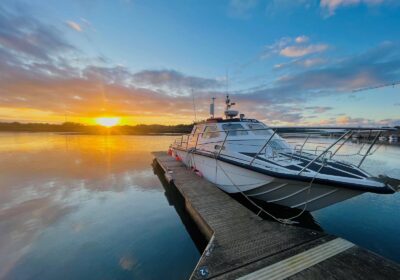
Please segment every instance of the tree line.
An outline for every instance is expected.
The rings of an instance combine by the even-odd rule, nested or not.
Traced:
[[[0,131],[19,132],[50,132],[92,134],[105,134],[103,133],[117,134],[171,134],[190,133],[194,124],[163,125],[153,124],[155,125],[146,125],[142,124],[136,125],[122,125],[109,128],[98,125],[85,125],[79,123],[67,122],[60,124],[38,123],[3,122],[0,122]]]

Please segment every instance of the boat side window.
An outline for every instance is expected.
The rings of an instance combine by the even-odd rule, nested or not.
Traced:
[[[227,123],[222,125],[223,130],[227,131],[231,131],[229,132],[229,136],[237,136],[248,135],[248,132],[246,131],[240,131],[246,129],[240,124]],[[239,131],[237,131],[238,129]]]
[[[219,134],[217,125],[211,125],[206,127],[204,131],[203,138],[207,139],[211,138],[215,138],[219,137],[220,133]]]
[[[191,139],[194,141],[197,141],[195,140],[199,138],[198,137],[201,137],[201,133],[203,130],[204,126],[195,126],[191,135]],[[199,135],[200,133],[200,136]]]
[[[271,133],[270,129],[269,129],[263,125],[258,123],[251,123],[247,124],[248,128],[252,130],[252,132],[256,135],[271,135]],[[260,130],[261,129],[263,130]]]

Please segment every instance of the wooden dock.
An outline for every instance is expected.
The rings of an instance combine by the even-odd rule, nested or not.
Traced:
[[[209,242],[190,278],[192,279],[317,279],[400,279],[400,265],[386,259],[343,239],[317,231],[278,223],[262,219],[211,183],[196,175],[182,164],[163,152],[154,152],[155,160],[164,171],[167,180],[172,181],[184,198],[187,210],[203,234]]]

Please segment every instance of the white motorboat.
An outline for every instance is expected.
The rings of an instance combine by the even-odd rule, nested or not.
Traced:
[[[312,152],[304,148],[309,137],[305,139],[304,143],[293,147],[277,133],[277,129],[273,129],[258,120],[245,118],[242,113],[238,119],[239,112],[230,108],[234,105],[227,96],[226,103],[225,118],[214,118],[214,103],[210,107],[211,118],[195,124],[191,133],[175,141],[170,147],[169,153],[189,167],[227,193],[241,193],[246,196],[267,202],[310,211],[316,210],[367,192],[386,194],[392,193],[400,186],[400,181],[386,177],[375,177],[360,168],[366,157],[372,152],[372,148],[377,141],[383,129],[367,128],[371,131],[377,132],[377,136],[367,150],[358,165],[347,163],[334,159],[338,152],[353,135],[359,132],[362,128],[340,128],[344,133],[338,138],[330,141],[328,145],[321,150],[318,145]]]

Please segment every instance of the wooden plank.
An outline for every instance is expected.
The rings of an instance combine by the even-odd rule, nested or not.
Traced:
[[[203,253],[190,279],[235,279],[305,252],[336,238],[314,230],[286,225],[262,219],[228,195],[220,190],[213,184],[191,172],[184,165],[168,155],[164,152],[154,152],[157,163],[162,167],[186,201],[186,209],[198,225],[200,229],[209,241],[207,248]],[[326,275],[327,279],[337,277],[323,272],[328,269],[330,262],[336,268],[343,262],[349,263],[354,262],[358,266],[352,267],[343,265],[346,277],[338,279],[359,279],[358,275],[373,275],[369,270],[376,270],[378,264],[385,267],[388,272],[383,274],[381,279],[400,279],[400,270],[399,266],[365,250],[355,247],[362,250],[356,254],[348,254],[347,251],[355,252],[352,248],[326,260],[315,264],[292,275],[293,279],[321,279],[316,276]],[[369,265],[361,265],[364,259],[370,260]],[[353,259],[347,262],[346,258]]]

